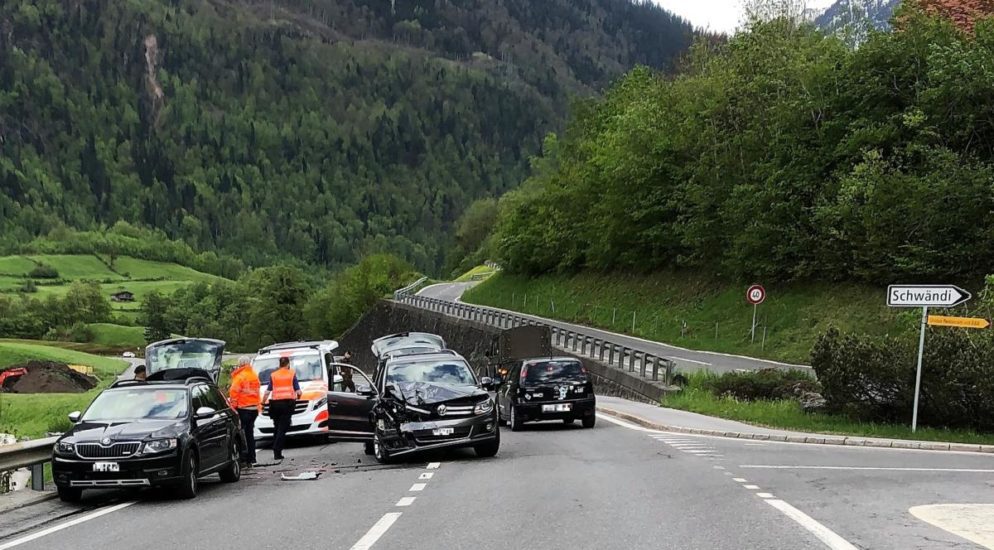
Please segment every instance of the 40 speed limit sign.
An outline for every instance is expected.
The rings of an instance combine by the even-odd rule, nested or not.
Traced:
[[[746,294],[747,300],[751,305],[758,305],[764,302],[766,298],[766,290],[762,285],[756,284],[749,287]]]

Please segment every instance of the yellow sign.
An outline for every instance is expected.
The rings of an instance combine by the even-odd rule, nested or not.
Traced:
[[[934,326],[943,326],[965,328],[971,328],[982,329],[990,327],[990,322],[986,319],[980,318],[953,317],[928,315],[928,324]]]

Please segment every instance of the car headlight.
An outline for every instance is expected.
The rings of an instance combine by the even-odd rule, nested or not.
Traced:
[[[144,446],[143,452],[148,453],[157,453],[166,451],[177,448],[178,440],[172,437],[171,439],[163,439],[147,441]]]
[[[488,399],[479,403],[474,407],[474,414],[479,415],[488,413],[493,410],[494,405],[492,399]]]
[[[313,408],[315,410],[319,409],[323,407],[327,404],[328,399],[327,396],[324,396],[319,399],[314,403]]]
[[[64,441],[58,441],[55,445],[54,451],[59,454],[70,455],[75,453],[75,445],[72,443]]]

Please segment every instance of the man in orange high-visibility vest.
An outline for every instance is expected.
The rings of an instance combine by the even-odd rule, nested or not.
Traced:
[[[279,361],[279,368],[272,373],[267,389],[262,400],[263,405],[269,403],[269,416],[272,418],[275,430],[273,444],[274,460],[280,461],[284,458],[282,454],[285,436],[290,427],[296,401],[301,397],[300,386],[294,371],[290,367],[290,361],[288,357],[281,357]]]
[[[231,373],[231,385],[229,391],[229,402],[238,414],[246,443],[246,447],[242,454],[242,460],[251,466],[256,463],[254,428],[255,422],[261,409],[260,388],[260,382],[258,376],[251,366],[250,361],[246,356],[239,360],[239,366]]]

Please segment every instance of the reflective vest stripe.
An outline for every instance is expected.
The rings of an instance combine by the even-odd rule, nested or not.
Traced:
[[[296,393],[293,387],[293,381],[295,373],[292,369],[279,369],[272,374],[271,379],[273,388],[271,396],[272,400],[292,400],[296,398]]]

